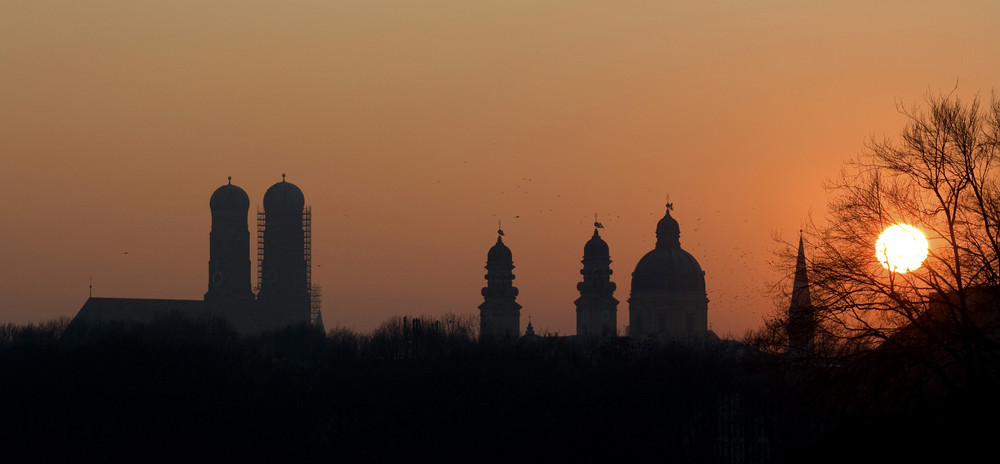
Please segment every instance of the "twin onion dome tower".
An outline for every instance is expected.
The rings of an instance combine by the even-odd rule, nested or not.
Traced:
[[[671,216],[672,204],[668,204],[665,215],[656,226],[656,247],[640,259],[632,275],[632,286],[629,301],[629,318],[628,335],[637,338],[655,338],[663,340],[697,340],[708,334],[707,310],[708,300],[705,287],[705,273],[692,255],[680,247],[680,228],[678,222]],[[613,297],[617,285],[610,280],[612,273],[609,246],[599,234],[600,223],[595,222],[595,230],[590,240],[585,244],[581,270],[582,280],[576,285],[581,296],[575,301],[577,318],[577,332],[579,336],[612,338],[617,336],[617,308],[619,301]],[[520,305],[514,301],[519,292],[512,284],[514,278],[512,252],[502,241],[502,231],[498,231],[497,243],[488,251],[486,270],[487,287],[482,288],[484,303],[479,306],[481,318],[481,334],[485,337],[512,337],[520,334]]]
[[[249,220],[250,198],[243,189],[229,182],[215,190],[209,200],[211,223],[208,271],[208,288],[203,300],[96,298],[91,296],[78,313],[70,327],[114,321],[148,322],[175,314],[188,318],[222,318],[240,333],[253,333],[304,324],[323,326],[320,310],[319,288],[311,286],[311,212],[300,189],[286,180],[282,173],[282,181],[270,186],[263,198],[263,208],[257,211],[257,294],[251,287],[251,248]]]

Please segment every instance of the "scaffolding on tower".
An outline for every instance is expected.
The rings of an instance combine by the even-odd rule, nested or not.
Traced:
[[[310,323],[323,330],[324,326],[321,313],[321,290],[320,286],[312,286],[310,290]]]
[[[257,218],[257,280],[256,291],[259,293],[262,287],[263,266],[262,266],[264,258],[264,238],[266,219],[265,213],[262,208],[258,207]]]
[[[303,244],[305,267],[305,281],[307,292],[311,287],[311,207],[306,206],[304,209],[302,214]]]
[[[311,279],[311,207],[305,207],[302,214],[303,236],[303,246],[305,266],[306,286],[310,296],[310,322],[318,327],[323,328],[323,324],[321,316],[321,290],[319,286],[313,286]]]

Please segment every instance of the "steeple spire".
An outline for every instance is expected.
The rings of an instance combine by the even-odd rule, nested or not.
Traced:
[[[804,240],[801,230],[797,256],[792,295],[788,312],[788,320],[789,352],[799,355],[812,351],[814,339],[815,325],[814,309],[811,302],[807,270],[807,263],[804,248]]]

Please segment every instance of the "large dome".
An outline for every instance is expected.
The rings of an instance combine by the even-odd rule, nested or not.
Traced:
[[[641,258],[632,275],[632,292],[643,291],[696,291],[704,293],[705,289],[704,273],[698,262],[691,254],[680,248],[661,247],[651,251]]]
[[[263,204],[265,212],[290,213],[302,213],[304,206],[304,196],[301,190],[293,184],[285,181],[283,176],[283,180],[271,186],[264,195]]]
[[[230,183],[219,187],[212,195],[210,199],[210,209],[213,211],[242,212],[244,213],[248,211],[250,204],[249,198],[245,191],[239,187],[231,184],[231,176]]]
[[[498,236],[496,244],[488,250],[487,265],[512,265],[512,251],[502,242],[502,238]]]
[[[679,240],[680,231],[678,222],[670,215],[671,204],[668,206],[665,216],[658,222],[656,230],[657,241],[655,249],[643,256],[637,264],[632,276],[632,291],[696,291],[704,293],[705,289],[704,272],[695,258],[680,247]]]

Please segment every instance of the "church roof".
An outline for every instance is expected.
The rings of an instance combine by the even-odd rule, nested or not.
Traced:
[[[244,213],[248,211],[250,204],[249,197],[243,189],[231,183],[231,176],[230,182],[222,186],[215,190],[210,199],[210,209],[214,212],[218,211],[233,212],[240,212]]]
[[[98,323],[121,322],[133,322],[146,323],[151,322],[158,316],[173,313],[179,313],[185,316],[195,316],[205,312],[206,302],[199,300],[146,299],[124,298],[105,298],[91,297],[85,303],[74,318],[73,322]]]
[[[686,251],[678,247],[674,248],[658,248],[648,253],[640,259],[632,275],[632,292],[641,291],[694,291],[705,292],[704,272],[695,258]]]
[[[636,266],[632,276],[632,292],[641,291],[693,291],[704,293],[705,289],[704,272],[695,258],[689,253],[681,248],[679,242],[680,231],[678,222],[671,216],[670,211],[673,205],[668,205],[665,216],[658,222],[656,230],[657,240],[656,247],[641,258]]]
[[[295,185],[284,180],[285,175],[283,173],[282,181],[271,186],[264,195],[263,204],[265,212],[275,213],[296,213],[301,214],[304,207],[304,196],[301,190]]]
[[[597,228],[595,228],[592,238],[585,244],[584,251],[584,260],[595,259],[609,259],[610,255],[608,245],[600,236]]]
[[[512,265],[512,252],[502,241],[502,237],[498,235],[496,244],[488,250],[487,265]]]
[[[673,218],[670,213],[672,205],[668,204],[665,216],[657,223],[656,233],[657,241],[656,248],[669,247],[680,248],[679,239],[680,231],[678,222]]]

